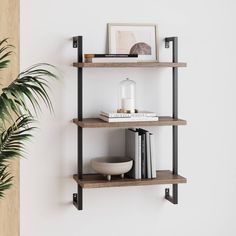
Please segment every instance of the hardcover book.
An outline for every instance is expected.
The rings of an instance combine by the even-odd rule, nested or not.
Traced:
[[[100,119],[104,120],[105,121],[110,123],[115,122],[137,122],[141,121],[139,122],[152,121],[157,121],[159,120],[158,117],[123,117],[115,118],[111,118],[101,115],[100,114]]]
[[[100,114],[107,117],[112,118],[129,117],[157,117],[157,114],[155,112],[145,111],[140,111],[137,113],[125,113],[109,112],[101,111]]]
[[[152,133],[149,134],[150,140],[150,148],[151,162],[151,166],[152,178],[156,178],[156,158],[155,147],[154,138],[154,134]]]
[[[84,54],[84,57],[87,58],[124,58],[131,57],[135,58],[136,57],[137,59],[138,55],[139,54]]]
[[[133,166],[131,170],[128,174],[131,177],[135,179],[139,179],[140,174],[139,173],[139,168],[140,170],[139,163],[139,136],[138,132],[134,129],[126,129],[125,131],[126,149],[126,156],[132,159],[133,159]]]
[[[92,58],[85,58],[85,62],[88,63],[113,63],[111,62],[118,63],[123,63],[121,62],[125,63],[138,62],[138,57],[96,57]]]

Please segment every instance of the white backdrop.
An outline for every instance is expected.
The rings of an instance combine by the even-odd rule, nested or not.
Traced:
[[[235,107],[236,93],[235,63],[236,59],[236,36],[235,17],[236,3],[232,0],[201,0],[197,1],[179,0],[147,0],[143,2],[127,0],[112,1],[104,0],[95,1],[67,0],[21,0],[21,70],[37,62],[47,62],[55,65],[60,69],[62,76],[60,82],[51,82],[52,91],[51,95],[55,109],[55,114],[51,116],[45,107],[40,117],[39,130],[35,132],[35,138],[28,146],[28,158],[21,161],[21,236],[47,236],[51,235],[64,236],[93,236],[149,235],[178,236],[189,235],[193,236],[206,235],[210,236],[235,235],[236,226],[235,222],[236,214],[236,162],[235,155],[236,111]],[[77,70],[70,65],[76,60],[76,50],[72,48],[71,36],[84,35],[84,53],[104,53],[106,46],[106,24],[115,22],[157,23],[159,27],[160,43],[160,61],[171,60],[170,50],[164,48],[163,38],[167,36],[179,36],[179,60],[188,62],[188,67],[179,71],[179,116],[188,120],[188,126],[179,127],[179,173],[188,178],[188,184],[179,186],[179,205],[173,205],[164,200],[164,186],[132,187],[84,190],[84,211],[77,211],[72,204],[72,193],[76,191],[76,185],[71,176],[76,172],[77,128],[71,121],[77,115]],[[84,113],[86,117],[96,116],[100,110],[116,109],[118,82],[127,77],[136,81],[138,93],[138,108],[156,111],[160,115],[171,115],[171,69],[86,69],[84,73]],[[105,155],[124,155],[124,130],[114,129],[85,129],[84,134],[84,144],[85,170],[89,171],[89,160],[93,157]],[[150,128],[156,135],[158,169],[171,169],[171,127],[160,128]]]

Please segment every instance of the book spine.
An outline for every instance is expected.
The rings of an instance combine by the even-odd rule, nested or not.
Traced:
[[[134,134],[136,135],[132,137],[135,137],[134,144],[135,142],[135,148],[134,146],[135,152],[135,161],[134,159],[135,165],[135,171],[134,169],[135,173],[134,173],[135,175],[135,179],[139,179],[139,175],[138,171],[139,173],[139,168],[138,164],[139,160],[138,162],[139,157],[138,155],[139,143],[138,145],[139,139],[138,141],[139,136],[138,132],[137,132],[133,130],[132,132],[136,133]]]
[[[141,154],[142,156],[141,149],[141,135],[138,135],[138,178],[141,179],[142,177],[142,171],[140,170],[142,170],[141,166],[142,168]]]
[[[147,178],[152,178],[151,162],[150,147],[150,141],[149,132],[146,132],[146,149],[147,165]]]
[[[144,134],[140,135],[142,136],[141,143],[141,149],[142,155],[141,153],[142,164],[142,168],[141,166],[142,170],[142,179],[145,179],[146,177],[146,147],[145,149],[146,143],[145,139],[146,135]]]
[[[150,147],[151,161],[152,177],[152,178],[156,178],[156,156],[155,149],[154,138],[154,134],[150,133],[149,138],[150,136]]]

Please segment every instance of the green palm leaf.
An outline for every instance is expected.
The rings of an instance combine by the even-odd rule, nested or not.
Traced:
[[[6,130],[0,134],[0,198],[4,197],[4,191],[10,188],[12,185],[13,176],[10,176],[10,173],[7,171],[8,165],[9,160],[23,156],[25,145],[25,141],[30,139],[33,135],[29,132],[35,127],[30,127],[30,126],[34,120],[29,116],[23,115],[17,119],[15,123]]]
[[[9,49],[13,48],[13,46],[8,44],[8,40],[7,38],[1,41],[0,42],[0,70],[4,68],[8,68],[7,67],[10,62],[10,60],[6,58],[8,58],[13,52]]]
[[[7,87],[2,89],[2,93],[0,96],[0,118],[3,122],[7,120],[7,121],[12,120],[12,115],[11,111],[13,111],[18,117],[26,113],[31,114],[30,109],[27,108],[27,101],[30,102],[36,115],[41,110],[40,101],[42,101],[48,108],[52,113],[53,109],[52,103],[48,95],[47,91],[48,87],[49,87],[47,83],[48,79],[56,79],[57,77],[53,72],[49,71],[56,68],[48,64],[38,64],[31,67],[25,71],[19,74],[19,76]]]
[[[4,197],[5,196],[5,192],[6,190],[11,188],[12,184],[13,176],[11,176],[10,172],[8,172],[7,168],[9,167],[8,165],[0,164],[0,199]]]
[[[24,115],[20,117],[19,117],[13,125],[12,125],[6,130],[0,134],[0,163],[3,163],[15,157],[21,157],[24,149],[24,141],[28,140],[29,140],[29,138],[33,136],[30,133],[30,131],[35,128],[29,126],[35,121],[29,116]]]

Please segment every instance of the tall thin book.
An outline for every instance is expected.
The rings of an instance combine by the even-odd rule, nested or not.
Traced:
[[[141,135],[138,135],[138,179],[141,179],[142,177],[142,166],[141,157],[142,153],[141,148]]]
[[[152,178],[156,178],[156,157],[155,146],[155,142],[154,138],[155,140],[154,136],[155,137],[153,133],[151,133],[149,134],[150,140],[150,148],[151,162],[151,166]]]
[[[143,179],[147,178],[147,160],[146,143],[146,133],[147,131],[143,129],[139,128],[138,130],[140,136],[141,134],[141,178]]]
[[[131,178],[138,179],[139,179],[139,159],[138,161],[139,155],[139,136],[138,131],[137,133],[135,129],[126,129],[125,132],[126,150],[126,156],[132,159],[133,159],[133,166],[131,170],[128,174]]]
[[[150,135],[148,134],[150,134],[147,130],[146,135],[146,150],[147,166],[147,178],[152,178],[152,173],[151,164],[151,160],[150,145]]]

